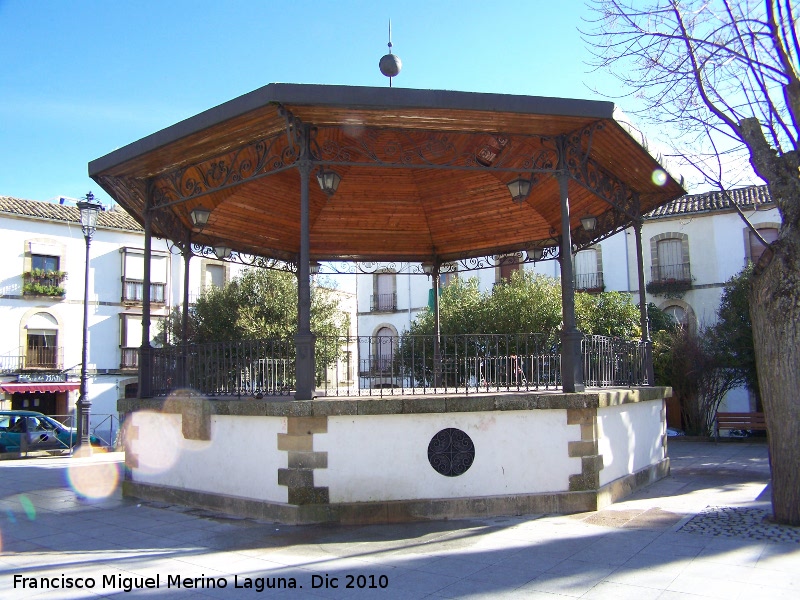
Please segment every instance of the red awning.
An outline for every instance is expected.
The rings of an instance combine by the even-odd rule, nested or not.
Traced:
[[[5,383],[0,385],[0,389],[5,392],[10,394],[17,393],[44,393],[65,392],[80,389],[80,382],[60,382],[58,383]]]

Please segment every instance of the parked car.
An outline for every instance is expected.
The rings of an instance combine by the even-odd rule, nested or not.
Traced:
[[[69,427],[50,417],[38,412],[21,410],[0,411],[0,452],[20,452],[24,445],[28,451],[51,450],[68,450],[78,443],[77,428]],[[90,435],[90,441],[92,445],[101,445],[101,441],[95,435]]]

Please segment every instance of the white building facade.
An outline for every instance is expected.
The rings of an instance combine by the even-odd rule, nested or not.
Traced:
[[[74,426],[75,405],[79,395],[82,345],[86,245],[80,223],[79,212],[76,206],[0,197],[0,236],[3,259],[0,263],[0,321],[3,335],[0,341],[0,410],[32,410],[56,416]],[[142,309],[144,266],[144,231],[124,210],[104,210],[99,214],[97,229],[91,240],[88,276],[88,396],[92,404],[91,429],[103,438],[112,437],[117,424],[117,399],[136,397],[138,389],[138,350],[142,340]],[[164,240],[154,239],[151,266],[151,341],[155,342],[160,330],[158,322],[183,303],[185,258]],[[241,264],[194,256],[189,263],[189,300],[191,304],[207,286],[222,286],[246,267]],[[326,372],[326,384],[338,380],[338,385],[351,385],[355,377],[355,345]],[[356,295],[337,291],[341,310],[350,315],[350,336],[356,336]]]
[[[32,410],[61,417],[69,423],[79,394],[82,345],[86,243],[81,228],[78,209],[74,206],[0,197],[0,228],[4,259],[0,265],[0,279],[3,283],[0,298],[0,323],[5,334],[0,343],[0,408]],[[141,342],[141,307],[144,260],[142,228],[126,212],[108,209],[99,214],[97,229],[91,241],[88,275],[88,396],[92,403],[91,427],[102,437],[112,434],[116,424],[116,403],[119,398],[135,396],[137,388],[137,349]],[[153,300],[153,337],[158,333],[157,322],[181,301],[183,270],[182,258],[171,253],[165,242],[158,240],[154,244],[152,296]]]

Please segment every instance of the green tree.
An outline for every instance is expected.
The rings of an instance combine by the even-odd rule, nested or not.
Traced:
[[[248,269],[222,287],[208,287],[189,309],[188,333],[186,342],[192,344],[254,340],[278,339],[291,341],[297,330],[297,279],[293,273],[268,269]],[[316,348],[317,367],[322,368],[339,357],[342,347],[337,337],[346,336],[349,330],[349,315],[340,311],[335,289],[327,281],[315,282],[312,286],[311,329],[318,337]],[[164,322],[160,336],[163,344],[176,346],[182,345],[181,308],[176,308]],[[293,353],[293,343],[288,343],[289,351]]]
[[[720,305],[717,312],[718,320],[713,329],[716,344],[723,360],[732,368],[738,371],[745,384],[755,395],[760,405],[760,397],[753,334],[750,316],[749,292],[754,268],[750,265],[727,281],[722,293]]]
[[[550,339],[555,339],[561,327],[561,292],[559,279],[524,271],[513,273],[509,281],[495,285],[490,292],[480,292],[477,278],[457,278],[442,290],[440,301],[440,330],[442,335],[463,334],[505,334],[510,335],[539,333]],[[587,335],[602,335],[634,339],[641,335],[639,310],[627,293],[607,292],[599,294],[576,293],[576,318],[579,329]],[[432,335],[434,331],[434,315],[431,309],[422,312],[412,323],[409,334],[417,335]]]
[[[618,292],[605,292],[598,294],[577,293],[575,297],[577,326],[584,333],[590,335],[599,335],[632,339],[641,338],[640,314],[638,306],[633,303],[630,295]]]
[[[648,305],[649,327],[652,338],[657,332],[664,331],[673,331],[677,328],[677,324],[674,318],[651,302]]]
[[[513,272],[509,281],[496,284],[490,292],[480,292],[477,278],[457,278],[442,290],[439,304],[440,310],[441,353],[443,357],[467,355],[480,356],[491,353],[497,356],[538,355],[555,352],[559,342],[562,315],[560,283],[558,279],[523,271]],[[616,292],[596,294],[576,293],[576,313],[578,326],[585,334],[621,337],[629,339],[640,336],[638,308],[632,303],[629,295]],[[401,349],[397,360],[402,360],[406,368],[432,376],[434,319],[433,311],[429,309],[419,314],[401,338]],[[456,383],[456,378],[448,378],[446,369],[445,380],[449,383]]]
[[[481,333],[519,334],[524,333],[538,333],[549,339],[555,336],[561,324],[561,294],[559,280],[525,271],[515,271],[509,281],[494,286],[491,292],[486,297],[486,308]]]
[[[439,302],[440,316],[440,329],[443,334],[464,334],[481,332],[485,302],[483,294],[480,292],[477,278],[462,278],[458,277],[451,280],[449,284],[441,289]],[[432,335],[434,331],[434,316],[433,311],[429,309],[419,314],[410,326],[410,335]]]

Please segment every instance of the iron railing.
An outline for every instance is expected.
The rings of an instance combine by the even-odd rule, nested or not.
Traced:
[[[585,385],[589,387],[610,387],[646,385],[653,384],[647,380],[646,355],[646,342],[625,340],[620,338],[601,336],[587,336],[582,340],[581,349]]]
[[[604,287],[603,272],[597,272],[595,273],[584,273],[576,274],[575,277],[574,286],[576,291],[603,291]]]
[[[654,282],[667,282],[671,281],[680,282],[691,282],[692,280],[690,269],[690,263],[654,266],[651,267],[651,280]]]
[[[24,353],[14,353],[0,356],[0,374],[9,374],[21,370],[24,364]]]
[[[290,393],[295,384],[295,350],[294,340],[257,340],[187,345],[185,353],[183,347],[153,348],[153,394],[159,396],[178,388],[187,388],[206,395],[225,396],[248,396],[281,395]]]
[[[94,437],[100,446],[116,449],[121,425],[119,418],[114,414],[102,414],[92,413],[90,419],[90,435]],[[46,415],[61,423],[68,431],[67,435],[51,438],[54,442],[54,447],[48,447],[47,451],[67,451],[71,454],[79,440],[77,434],[77,418],[75,414],[68,414],[64,415]],[[29,452],[38,450],[37,446],[23,442],[20,447],[20,454],[27,456]],[[92,445],[96,445],[93,440]]]
[[[433,336],[359,337],[359,384],[357,390],[344,390],[351,395],[381,394],[473,393],[483,391],[499,391],[545,389],[556,388],[560,383],[560,364],[558,344],[548,342],[541,334],[487,335],[442,335],[437,356]]]
[[[556,337],[539,334],[499,335],[442,335],[436,352],[433,336],[406,335],[391,337],[318,337],[316,343],[316,385],[327,396],[390,395],[555,390],[561,386],[560,343]],[[153,349],[153,394],[161,397],[180,387],[211,397],[255,397],[291,395],[295,388],[295,347],[293,339],[214,343],[174,347]],[[645,343],[600,336],[586,336],[581,347],[586,386],[593,387],[647,385]]]
[[[370,308],[371,312],[382,312],[395,311],[397,307],[397,298],[396,293],[388,293],[384,294],[373,294],[370,298]]]
[[[63,368],[63,347],[45,347],[31,347],[25,349],[23,368],[59,369]]]
[[[143,302],[143,290],[144,282],[140,280],[126,279],[123,280],[123,293],[122,300],[126,302]],[[154,303],[165,303],[165,293],[166,283],[150,283],[150,300]]]

